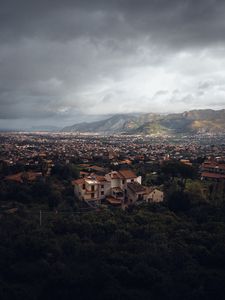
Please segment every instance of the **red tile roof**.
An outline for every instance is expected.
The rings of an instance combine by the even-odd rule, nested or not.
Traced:
[[[38,177],[42,177],[42,173],[40,172],[28,172],[24,175],[27,176],[27,180],[30,181],[35,181]]]
[[[131,170],[121,170],[117,172],[121,175],[122,178],[127,179],[132,179],[137,177],[135,173]]]
[[[72,184],[75,185],[76,184],[77,185],[81,185],[85,183],[85,181],[82,177],[82,179],[77,179],[72,181]]]
[[[119,179],[124,178],[117,172],[111,172],[111,178],[114,179]]]
[[[10,175],[5,177],[5,180],[13,181],[22,183],[25,180],[31,181],[35,181],[38,178],[42,176],[42,173],[40,172],[34,172],[31,171],[27,172],[21,172],[16,174]]]
[[[204,172],[200,175],[203,177],[209,178],[220,179],[225,179],[225,175],[221,174],[214,173],[208,172]]]
[[[202,167],[205,168],[221,169],[225,170],[225,164],[223,164],[212,162],[206,162],[202,164]]]
[[[112,205],[121,205],[122,203],[122,201],[118,199],[116,199],[116,198],[112,196],[108,196],[107,198],[106,196],[106,200]]]
[[[21,183],[22,181],[22,177],[21,179],[22,173],[18,173],[16,174],[10,175],[5,177],[5,181],[6,180],[12,181],[19,182]]]
[[[105,177],[103,176],[96,176],[96,178],[99,182],[103,182],[107,181]]]
[[[81,171],[80,170],[80,175],[89,175],[89,172]]]
[[[145,188],[139,183],[138,182],[134,182],[132,183],[128,183],[128,188],[133,191],[133,192],[138,194],[139,193],[143,194],[144,193],[146,192]]]

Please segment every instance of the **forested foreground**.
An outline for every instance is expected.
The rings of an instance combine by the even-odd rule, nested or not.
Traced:
[[[41,227],[38,218],[39,217],[24,211],[19,212],[15,215],[2,215],[0,221],[0,299],[55,299],[193,299],[224,299],[225,289],[225,206],[216,207],[205,204],[190,208],[184,212],[173,213],[165,206],[148,206],[136,207],[128,211],[121,210],[92,212],[72,215],[53,214],[45,218]]]

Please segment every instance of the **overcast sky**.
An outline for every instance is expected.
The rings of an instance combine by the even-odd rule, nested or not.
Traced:
[[[4,0],[0,0],[0,127],[23,127],[41,124],[49,124],[61,126],[76,123],[90,115],[90,121],[104,114],[143,112],[178,112],[199,108],[211,108],[216,109],[225,108],[225,0],[207,0],[56,0]]]

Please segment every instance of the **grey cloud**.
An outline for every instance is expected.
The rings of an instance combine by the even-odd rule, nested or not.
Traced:
[[[162,0],[139,0],[89,1],[85,0],[81,1],[34,1],[22,0],[20,1],[3,1],[2,6],[0,22],[0,28],[1,38],[7,40],[7,38],[31,37],[35,36],[61,40],[71,39],[86,35],[86,36],[105,37],[109,35],[115,38],[120,38],[124,39],[127,36],[131,37],[139,35],[147,35],[156,40],[170,42],[171,45],[203,44],[213,42],[223,42],[225,25],[224,18],[225,5],[223,0],[202,0],[196,1],[192,0],[184,1],[174,0],[170,1]]]
[[[223,79],[217,78],[217,80],[213,79],[200,82],[199,81],[198,87],[199,91],[206,92],[208,90],[213,89],[219,91],[225,91],[225,83]]]
[[[158,90],[154,96],[155,97],[162,96],[168,94],[168,91],[166,90],[159,90],[159,92]]]
[[[199,90],[205,90],[212,87],[214,84],[215,83],[211,80],[212,81],[209,80],[207,81],[199,82],[198,87]]]
[[[217,103],[223,103],[222,96],[224,89],[222,83],[223,73],[218,75],[218,63],[212,61],[218,57],[210,50],[221,49],[218,54],[221,58],[221,70],[224,63],[225,2],[221,0],[138,0],[91,1],[83,0],[42,0],[38,1],[26,0],[15,1],[11,0],[1,1],[0,21],[0,119],[41,119],[58,120],[63,117],[66,121],[79,118],[79,114],[92,111],[98,114],[98,110],[105,113],[119,112],[129,106],[130,111],[136,111],[138,101],[139,110],[154,109],[154,103],[170,105],[173,110],[176,103],[185,107],[185,101],[193,104],[198,96],[200,105],[209,105],[207,91],[216,97],[219,92]],[[186,65],[184,60],[179,58],[180,66],[176,62],[178,53],[187,52],[194,56],[194,51],[200,52],[207,49],[212,73],[206,75],[194,72],[196,62],[189,68],[191,58]],[[173,79],[174,74],[179,74],[180,84],[163,87],[166,81],[160,86],[161,78],[167,74]],[[154,76],[159,76],[157,87],[154,89]],[[193,94],[193,98],[184,98]],[[184,84],[188,80],[189,86]],[[150,92],[149,85],[153,86]]]

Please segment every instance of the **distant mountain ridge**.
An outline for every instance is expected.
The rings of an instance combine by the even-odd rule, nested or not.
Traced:
[[[193,110],[182,113],[177,113],[164,115],[162,114],[148,113],[136,116],[125,114],[118,114],[104,120],[89,123],[85,122],[63,128],[63,132],[95,133],[114,134],[112,133],[125,134],[155,135],[182,134],[213,133],[220,132],[225,132],[225,109],[220,110],[205,109],[201,110]]]
[[[119,114],[121,115],[115,115],[105,120],[97,121],[89,123],[87,122],[80,123],[70,126],[66,127],[61,131],[70,132],[76,131],[79,132],[121,132],[122,130],[126,130],[125,131],[129,129],[129,123],[135,122],[136,118],[135,116],[132,116],[124,114]]]

